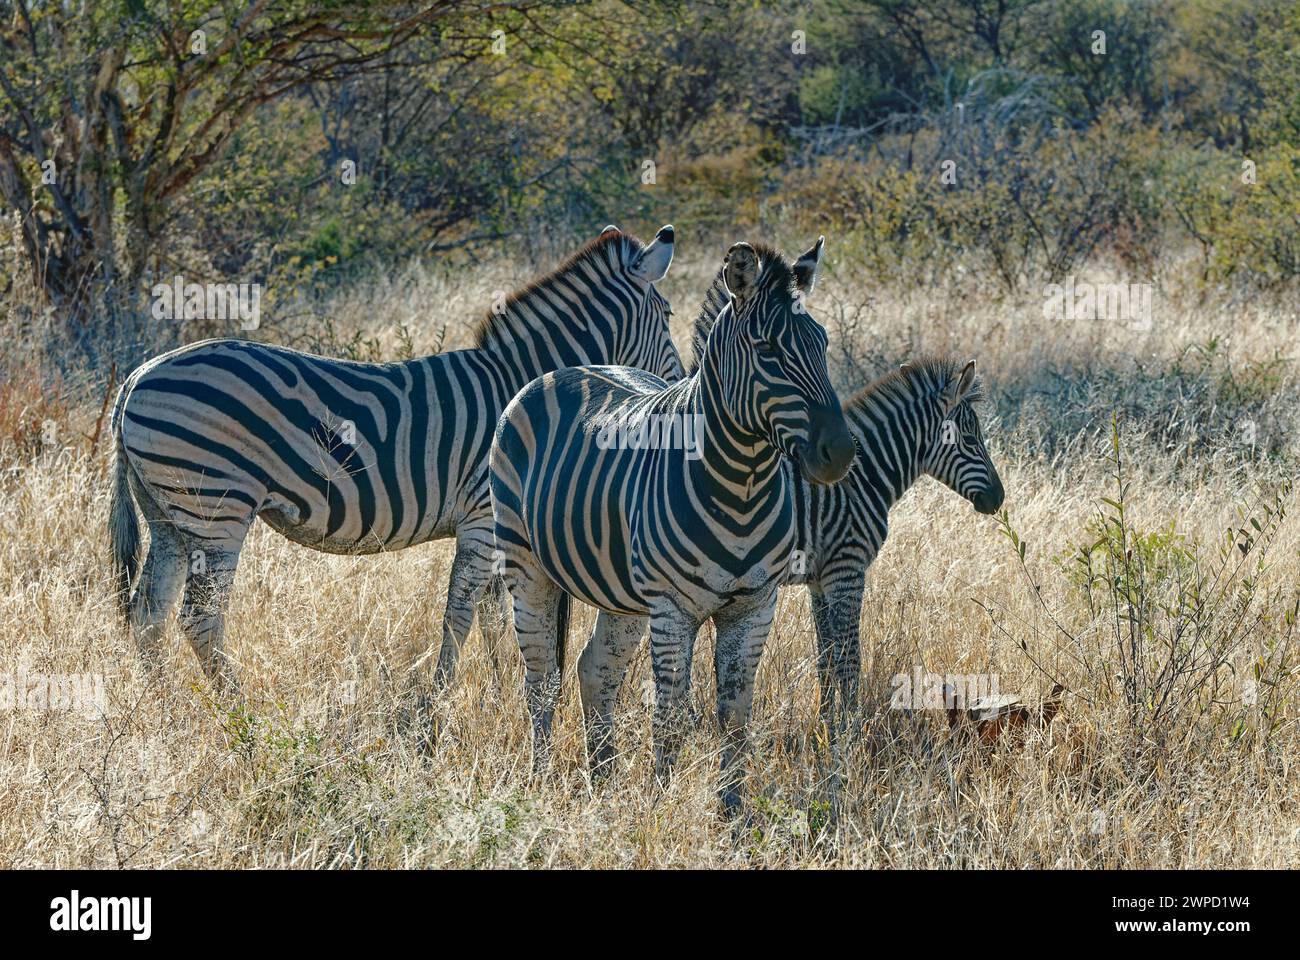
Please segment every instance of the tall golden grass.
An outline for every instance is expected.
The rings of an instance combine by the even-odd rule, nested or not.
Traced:
[[[8,702],[0,713],[0,863],[13,867],[821,867],[1283,867],[1300,861],[1300,786],[1294,701],[1264,715],[1240,693],[1256,652],[1271,657],[1265,678],[1289,693],[1289,662],[1263,650],[1271,637],[1297,646],[1285,620],[1300,579],[1300,522],[1293,511],[1279,523],[1253,581],[1260,625],[1217,676],[1198,719],[1173,736],[1135,720],[1110,676],[1107,607],[1091,613],[1068,574],[1068,555],[1114,490],[1106,459],[1115,409],[1131,480],[1124,506],[1134,527],[1184,536],[1211,559],[1241,504],[1294,472],[1300,456],[1295,311],[1272,303],[1199,300],[1171,283],[1157,291],[1152,330],[1136,332],[1119,323],[1045,321],[1040,299],[1016,303],[964,291],[879,291],[835,264],[809,307],[831,328],[833,366],[845,393],[917,350],[950,350],[975,357],[994,394],[984,424],[1007,491],[1009,522],[1026,544],[1024,565],[997,522],[926,479],[894,511],[888,544],[870,571],[862,619],[865,683],[863,708],[836,743],[819,724],[812,622],[803,589],[783,590],[775,629],[759,673],[746,816],[728,822],[717,809],[711,627],[698,644],[692,695],[701,720],[667,786],[652,781],[648,657],[641,651],[623,693],[618,772],[598,787],[586,775],[572,662],[566,679],[552,772],[535,779],[516,655],[496,677],[474,632],[459,683],[411,726],[412,708],[436,653],[451,551],[446,542],[376,558],[333,557],[296,547],[259,525],[244,550],[227,630],[248,699],[240,705],[214,701],[174,627],[164,681],[146,683],[108,590],[106,532],[108,443],[91,444],[103,383],[65,405],[35,375],[0,392],[0,674],[33,676],[102,675],[107,710],[79,711]],[[460,347],[490,291],[517,286],[513,265],[489,262],[467,276],[412,270],[326,305],[337,330],[371,339],[381,356],[399,352],[406,325],[416,350]],[[996,674],[1001,688],[1036,703],[1059,678],[1070,691],[1051,725],[984,746],[938,712],[890,710],[891,676],[917,668],[944,674]],[[669,281],[679,345],[716,262],[701,256],[677,263]],[[1051,618],[1059,618],[1104,658],[1100,675],[1073,661]],[[32,445],[29,421],[57,420],[56,443]],[[594,621],[585,608],[575,619],[571,651]]]

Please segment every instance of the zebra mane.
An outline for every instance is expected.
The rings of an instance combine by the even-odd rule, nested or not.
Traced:
[[[519,330],[511,321],[511,315],[518,304],[526,304],[534,297],[551,289],[557,280],[583,265],[590,264],[618,267],[631,263],[646,247],[636,238],[619,230],[608,230],[574,253],[547,274],[531,280],[508,296],[502,308],[489,310],[480,318],[472,336],[472,344],[478,348],[489,347],[502,342],[512,342],[519,338]],[[548,314],[550,310],[537,311],[542,315]]]
[[[688,375],[697,370],[710,333],[723,309],[731,300],[723,279],[723,267],[719,267],[706,293],[704,300],[694,322],[692,334],[692,353]],[[794,295],[794,274],[791,266],[779,252],[765,244],[751,243],[759,259],[761,270],[758,282],[759,289],[784,290]]]
[[[896,368],[854,394],[844,405],[846,412],[859,412],[887,399],[908,400],[938,392],[961,372],[966,362],[953,355],[929,354],[907,361],[903,366]],[[966,397],[967,402],[978,402],[985,398],[982,378],[977,373],[974,385]]]

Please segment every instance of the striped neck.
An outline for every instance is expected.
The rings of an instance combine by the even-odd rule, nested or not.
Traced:
[[[923,372],[909,373],[893,374],[856,395],[845,406],[845,414],[859,447],[856,466],[850,475],[852,482],[867,491],[888,511],[916,481],[922,472],[925,453],[935,441],[942,423],[935,397],[938,389]]]
[[[631,334],[617,318],[630,315],[636,323],[642,320],[645,292],[628,278],[624,266],[642,250],[640,242],[627,234],[611,233],[597,238],[547,275],[524,286],[498,304],[479,322],[474,346],[505,357],[519,382],[517,388],[538,376],[566,366],[619,363],[621,351],[619,337]]]
[[[697,489],[731,503],[742,503],[762,497],[765,491],[778,487],[782,481],[780,470],[782,455],[766,436],[749,431],[737,421],[726,403],[728,389],[734,394],[741,393],[728,383],[723,353],[726,337],[714,337],[690,380],[689,409],[702,415],[703,425],[701,456],[691,463],[690,474]]]

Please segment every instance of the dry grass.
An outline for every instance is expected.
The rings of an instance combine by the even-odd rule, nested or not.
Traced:
[[[450,544],[435,544],[376,559],[316,555],[259,526],[245,548],[228,628],[246,682],[247,708],[216,705],[206,697],[194,657],[174,631],[168,685],[145,685],[106,588],[106,454],[79,441],[62,449],[7,448],[0,485],[0,672],[104,675],[107,714],[32,708],[0,711],[0,864],[60,867],[448,866],[1283,867],[1300,860],[1300,795],[1294,703],[1268,739],[1249,710],[1247,734],[1233,737],[1241,696],[1227,694],[1175,743],[1155,748],[1160,730],[1135,734],[1122,702],[1065,656],[998,523],[926,480],[895,511],[889,543],[870,573],[862,618],[867,684],[864,711],[836,750],[818,725],[811,623],[803,590],[783,592],[776,630],[758,677],[748,820],[733,826],[716,811],[711,630],[706,627],[696,658],[695,704],[703,718],[667,788],[651,784],[646,654],[640,654],[624,692],[619,773],[595,791],[585,775],[572,670],[567,678],[552,775],[540,784],[530,778],[528,720],[515,676],[498,685],[476,641],[464,659],[463,681],[436,707],[427,742],[399,722],[411,695],[410,666],[438,644]],[[1294,362],[1255,382],[1252,363],[1294,351],[1298,317],[1265,305],[1198,305],[1158,294],[1154,330],[1142,335],[1105,323],[1048,324],[1038,303],[1008,304],[954,293],[923,298],[867,290],[855,278],[833,272],[811,306],[831,325],[836,369],[846,390],[918,347],[975,355],[994,392],[986,427],[1008,491],[1007,504],[1049,608],[1086,633],[1084,605],[1050,559],[1078,541],[1108,484],[1104,455],[1111,408],[1126,409],[1125,445],[1136,472],[1128,506],[1135,523],[1151,530],[1173,520],[1179,533],[1214,546],[1252,485],[1295,472],[1300,394]],[[939,673],[997,673],[1001,688],[1037,701],[1051,684],[1027,656],[1047,664],[1074,692],[1050,727],[988,749],[949,729],[943,717],[889,711],[890,675],[920,666]],[[363,331],[383,354],[397,351],[396,323],[414,328],[416,351],[432,347],[441,334],[424,320],[430,302],[448,323],[445,347],[459,347],[489,291],[514,285],[510,269],[487,264],[467,284],[418,271],[330,305],[338,331]],[[1300,575],[1300,518],[1283,520],[1259,578],[1262,625],[1246,646],[1287,634],[1282,618]],[[714,261],[704,256],[676,266],[670,283],[680,343]],[[89,387],[86,401],[62,413],[70,436],[92,432],[99,396]],[[1231,338],[1200,371],[1170,373],[1217,334]],[[1257,421],[1256,447],[1240,442],[1242,419]],[[592,626],[585,611],[574,636]]]

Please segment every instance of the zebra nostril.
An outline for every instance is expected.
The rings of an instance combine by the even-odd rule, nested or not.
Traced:
[[[980,490],[970,499],[977,512],[987,515],[994,513],[1001,507],[1004,499],[1000,488],[985,488]]]

